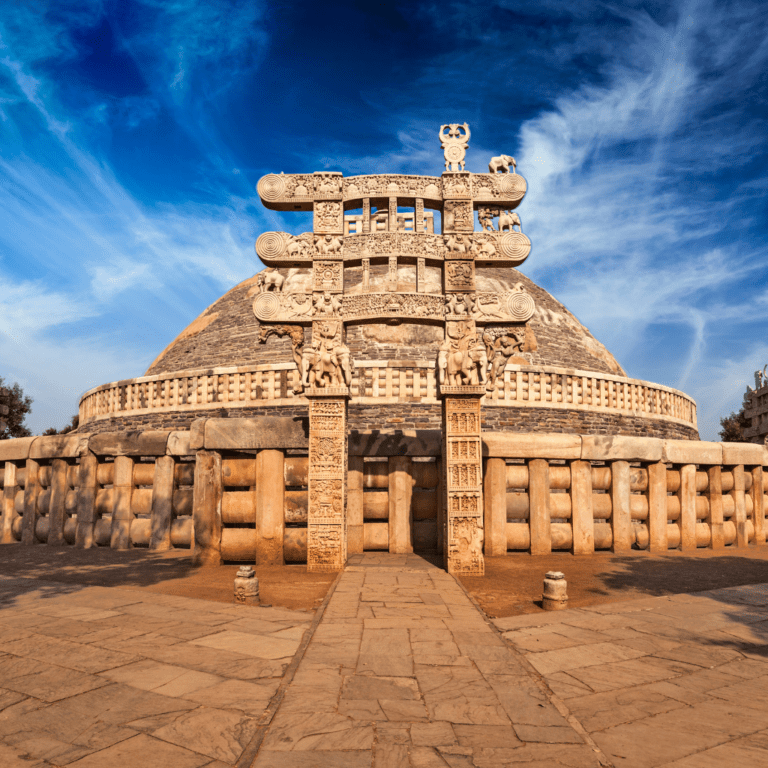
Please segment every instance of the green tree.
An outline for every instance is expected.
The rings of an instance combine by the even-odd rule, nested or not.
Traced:
[[[64,434],[71,432],[77,428],[79,423],[79,414],[75,414],[71,419],[69,424],[64,427],[60,430],[54,427],[46,429],[42,434],[44,436]]]
[[[9,409],[8,415],[4,417],[6,424],[5,428],[0,431],[0,439],[6,439],[31,436],[31,431],[24,425],[24,420],[27,414],[31,412],[32,398],[24,395],[23,391],[17,382],[13,386],[5,387],[8,391],[9,397],[8,403]],[[4,379],[0,376],[0,388],[4,388]]]

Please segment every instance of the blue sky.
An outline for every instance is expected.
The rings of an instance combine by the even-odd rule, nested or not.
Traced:
[[[436,131],[443,122],[469,122],[472,133],[466,169],[482,172],[492,154],[514,154],[530,190],[519,211],[534,248],[522,270],[564,302],[616,356],[630,376],[677,387],[697,398],[702,438],[716,439],[719,417],[737,409],[753,371],[767,363],[768,227],[768,4],[761,2],[524,2],[256,2],[249,0],[38,1],[0,3],[0,377],[17,382],[36,400],[27,424],[35,431],[68,423],[82,391],[108,381],[141,375],[160,350],[217,297],[261,268],[252,244],[262,230],[304,231],[307,218],[266,211],[253,190],[263,173],[338,170],[346,174],[392,172],[440,175],[443,163]]]

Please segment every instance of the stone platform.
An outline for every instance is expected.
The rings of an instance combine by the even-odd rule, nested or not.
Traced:
[[[603,604],[598,606],[487,621],[455,579],[417,555],[354,555],[318,613],[235,606],[128,589],[78,586],[29,578],[0,578],[0,765],[9,768],[156,766],[203,768],[387,767],[618,766],[685,768],[768,766],[768,588],[761,585]]]

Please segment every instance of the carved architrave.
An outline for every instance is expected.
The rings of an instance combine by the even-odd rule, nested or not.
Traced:
[[[445,263],[445,290],[452,292],[470,292],[475,290],[475,273],[474,262],[471,260],[458,260]]]
[[[492,174],[472,174],[472,184],[473,198],[477,201],[500,202],[510,207],[516,206],[523,198],[527,190],[527,183],[523,176],[516,173],[502,174]]]
[[[368,175],[348,177],[343,180],[343,192],[345,201],[375,197],[390,197],[394,195],[401,197],[411,197],[431,200],[436,202],[442,200],[440,177],[397,175]]]
[[[346,501],[347,447],[346,398],[342,396],[332,396],[308,389],[310,431],[309,442],[308,481],[308,571],[313,572],[341,571],[346,561]]]
[[[308,293],[286,293],[264,292],[257,295],[253,302],[253,310],[256,317],[263,322],[311,322],[314,312],[313,295]]]
[[[412,232],[383,232],[348,236],[345,240],[343,251],[344,259],[355,260],[369,255],[382,256],[408,256],[416,258],[421,257],[431,260],[443,260],[445,250],[444,239],[442,235],[428,234],[420,234]]]
[[[343,316],[345,320],[355,320],[387,318],[443,320],[445,316],[444,298],[440,295],[413,293],[367,293],[365,294],[347,294],[343,296]]]
[[[314,206],[314,216],[313,231],[317,234],[336,234],[341,235],[343,232],[343,207],[341,202],[325,201],[317,201]]]
[[[485,292],[477,292],[473,295],[472,316],[477,323],[500,322],[507,322],[524,323],[532,317],[535,311],[535,301],[519,284],[516,290],[501,293]]]
[[[315,260],[313,267],[313,287],[315,291],[329,291],[333,293],[339,293],[343,292],[343,265],[341,261],[325,261]]]
[[[450,232],[472,232],[474,228],[474,219],[472,201],[454,200],[448,200],[444,202],[443,213],[443,231],[447,233]]]
[[[470,391],[478,388],[463,387],[464,393],[455,395],[449,394],[443,396],[443,464],[446,505],[444,510],[446,539],[445,556],[446,565],[449,572],[482,575],[484,571],[483,553],[482,446],[480,400],[484,391]]]

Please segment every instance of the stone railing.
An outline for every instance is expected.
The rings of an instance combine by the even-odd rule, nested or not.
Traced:
[[[198,561],[306,562],[308,507],[308,418],[260,417],[253,419],[196,419],[189,430],[66,435],[0,441],[0,544],[12,543],[112,547],[191,548]],[[483,432],[484,555],[488,556],[527,551],[538,555],[558,549],[585,555],[598,550],[662,552],[765,544],[768,527],[768,450],[759,445],[609,436]],[[352,431],[349,437],[346,519],[349,551],[443,548],[440,512],[444,506],[441,487],[442,436],[440,430],[398,431]]]
[[[84,425],[96,419],[164,412],[198,411],[210,408],[296,405],[308,402],[292,390],[299,381],[299,373],[293,362],[264,365],[187,371],[137,378],[103,385],[86,392],[80,400],[80,423]],[[675,421],[696,428],[696,402],[682,392],[658,384],[606,374],[562,368],[508,365],[495,389],[483,398],[484,407],[530,407],[594,411]],[[438,403],[435,363],[429,361],[374,360],[356,362],[350,389],[351,403],[372,404],[403,402]]]

